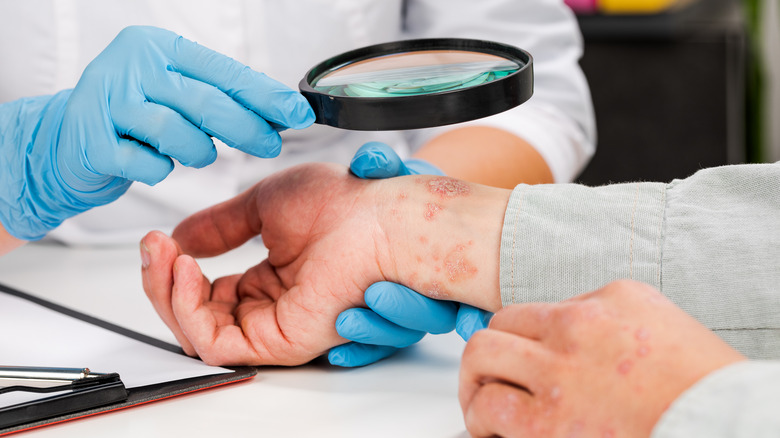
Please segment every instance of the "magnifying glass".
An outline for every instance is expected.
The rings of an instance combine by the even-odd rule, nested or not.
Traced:
[[[406,40],[368,46],[344,53],[328,59],[309,70],[299,85],[300,90],[310,103],[316,115],[316,123],[352,130],[405,130],[447,125],[485,117],[516,107],[530,98],[533,92],[532,55],[519,48],[491,41],[449,38]]]

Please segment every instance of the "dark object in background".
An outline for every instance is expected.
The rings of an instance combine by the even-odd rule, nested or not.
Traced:
[[[588,185],[633,181],[669,181],[676,178],[685,178],[701,168],[744,162],[746,158],[745,109],[745,74],[747,66],[747,31],[739,0],[709,0],[695,3],[680,11],[648,16],[616,16],[584,15],[579,18],[585,41],[585,51],[581,64],[591,86],[598,129],[597,154],[576,181]]]

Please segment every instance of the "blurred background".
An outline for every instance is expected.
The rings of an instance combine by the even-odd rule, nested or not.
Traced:
[[[581,63],[591,87],[598,125],[598,149],[594,158],[580,176],[578,182],[591,185],[640,180],[667,181],[688,176],[700,168],[747,162],[772,162],[780,160],[780,45],[780,9],[778,0],[566,0],[578,16],[585,42],[585,51]]]

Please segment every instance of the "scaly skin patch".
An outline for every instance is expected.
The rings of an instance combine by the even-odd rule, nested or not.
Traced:
[[[453,178],[445,177],[439,177],[427,180],[421,179],[417,180],[424,183],[430,193],[437,195],[443,198],[452,198],[460,196],[465,196],[471,194],[471,187],[467,183]]]
[[[436,299],[443,299],[448,297],[449,295],[441,286],[439,282],[433,280],[433,282],[425,284],[421,287],[423,288],[421,292],[425,295],[431,298]]]
[[[466,246],[461,244],[456,246],[454,250],[449,253],[445,258],[443,262],[450,282],[458,282],[475,276],[478,271],[476,267],[465,256]]]
[[[424,212],[424,217],[426,221],[433,221],[438,213],[443,209],[440,205],[433,203],[426,203],[425,214]]]

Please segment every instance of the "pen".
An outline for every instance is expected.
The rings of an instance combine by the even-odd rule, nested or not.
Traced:
[[[93,373],[87,368],[32,367],[0,366],[0,387],[14,387],[18,386],[30,388],[47,388],[77,383],[86,379],[97,378],[104,374]]]

